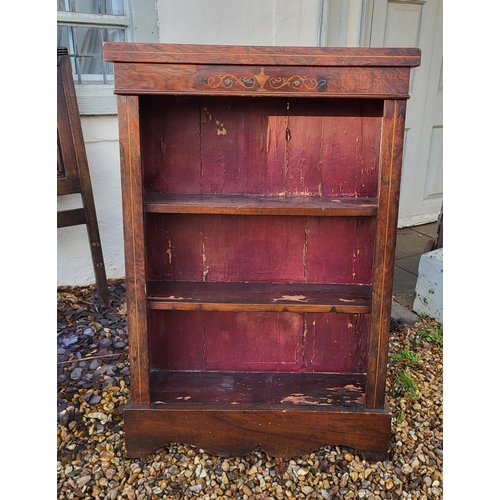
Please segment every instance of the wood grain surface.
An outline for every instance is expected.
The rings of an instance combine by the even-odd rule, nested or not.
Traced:
[[[349,408],[325,409],[321,407],[296,407],[287,411],[256,406],[250,407],[217,405],[211,407],[187,408],[174,403],[155,408],[127,406],[124,411],[127,456],[144,457],[166,443],[175,442],[196,443],[205,450],[220,456],[243,456],[250,453],[259,446],[272,457],[288,458],[302,456],[318,449],[327,443],[355,448],[364,454],[365,458],[374,461],[387,459],[391,432],[391,417],[388,410],[370,410]]]

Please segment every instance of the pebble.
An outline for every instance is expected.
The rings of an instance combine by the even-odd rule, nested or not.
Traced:
[[[90,397],[89,402],[90,405],[97,405],[101,400],[102,399],[100,395],[94,395]]]
[[[80,477],[79,477],[76,482],[77,487],[81,489],[81,488],[89,482],[92,478],[90,475],[84,475]]]
[[[197,494],[199,494],[203,488],[201,484],[199,484],[189,487],[189,490],[194,493]]]
[[[108,417],[109,416],[102,412],[92,412],[94,413],[89,413],[87,416],[88,418],[95,419],[102,421],[107,421]]]
[[[71,371],[70,378],[73,380],[79,380],[82,374],[82,368],[80,367],[78,367]]]
[[[128,347],[124,282],[117,281],[113,283],[112,303],[109,308],[101,308],[93,287],[58,290],[58,355],[57,490],[58,500],[73,498],[100,498],[108,500],[223,499],[260,500],[264,499],[383,500],[443,500],[442,458],[442,350],[417,343],[417,326],[390,333],[391,353],[411,349],[424,360],[412,369],[420,394],[418,400],[408,400],[405,394],[395,396],[389,391],[388,402],[394,416],[390,454],[388,460],[381,462],[368,461],[356,451],[346,447],[329,445],[303,456],[285,460],[267,456],[263,450],[257,450],[243,457],[222,458],[194,446],[170,443],[141,460],[127,458],[124,445],[123,414],[121,410],[129,398],[130,371],[126,351]],[[398,363],[389,363],[388,388],[393,388]],[[395,420],[400,411],[404,418]]]
[[[63,338],[59,341],[66,347],[68,347],[78,342],[78,336],[74,335],[74,336]]]
[[[90,364],[89,367],[90,370],[95,370],[101,366],[101,361],[97,359],[93,359]]]

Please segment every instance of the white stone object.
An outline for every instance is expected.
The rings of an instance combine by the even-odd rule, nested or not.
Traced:
[[[442,248],[423,254],[420,259],[417,282],[415,291],[416,295],[413,306],[413,310],[419,315],[429,317],[441,323],[443,322],[443,249]]]

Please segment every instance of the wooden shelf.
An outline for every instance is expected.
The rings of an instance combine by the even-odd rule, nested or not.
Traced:
[[[244,283],[238,282],[224,283],[149,281],[148,286],[148,305],[149,309],[170,310],[241,311],[308,312],[328,313],[332,312],[358,314],[369,313],[371,309],[371,293],[372,287],[368,285],[346,284],[277,283]]]
[[[246,372],[170,372],[165,370],[151,371],[150,379],[151,405],[160,405],[173,403],[187,405],[229,405],[252,405],[254,409],[257,407],[269,409],[284,409],[292,407],[312,407],[316,410],[329,409],[333,407],[362,408],[364,403],[365,374],[292,373]]]
[[[354,197],[280,196],[240,195],[183,194],[146,193],[145,198],[145,208],[147,212],[158,213],[209,214],[258,215],[291,215],[314,216],[376,216],[378,202],[376,197],[358,198]]]

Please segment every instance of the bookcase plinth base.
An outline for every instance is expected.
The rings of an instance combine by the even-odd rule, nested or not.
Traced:
[[[193,407],[184,404],[170,403],[163,405],[127,405],[124,410],[126,452],[129,457],[138,458],[145,457],[159,447],[173,443],[192,444],[220,457],[243,456],[260,447],[271,457],[290,458],[312,452],[326,445],[337,445],[350,447],[362,453],[365,458],[371,460],[387,460],[391,433],[391,415],[387,407],[381,410],[310,407],[303,406],[281,409],[256,405],[247,407],[232,405],[212,407],[206,405]]]

